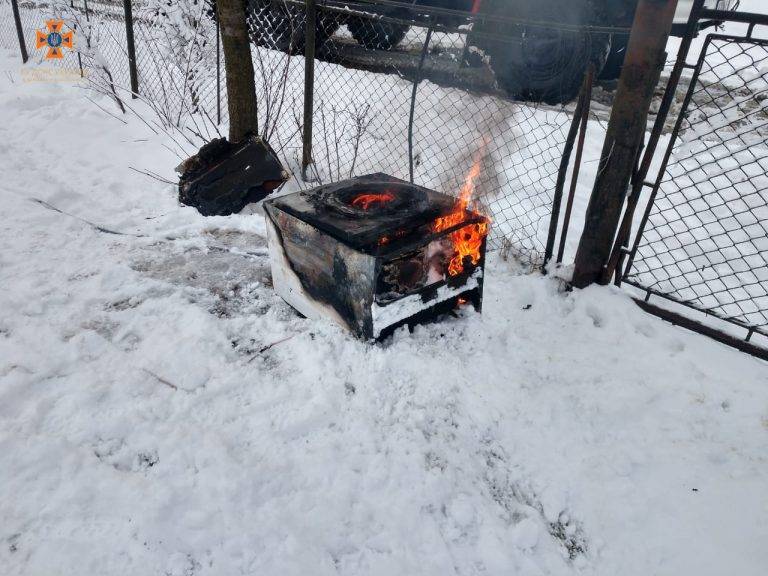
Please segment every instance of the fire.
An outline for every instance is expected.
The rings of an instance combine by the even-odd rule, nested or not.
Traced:
[[[448,268],[449,275],[456,276],[464,271],[464,263],[465,257],[469,257],[472,264],[477,264],[480,259],[480,253],[483,240],[488,233],[488,222],[482,222],[468,225],[451,233],[450,237],[454,250],[454,254],[449,263]],[[466,219],[470,202],[475,188],[475,182],[481,172],[482,148],[468,174],[462,187],[453,212],[436,220],[433,226],[433,232],[440,232],[459,224]]]
[[[354,197],[351,202],[351,205],[362,210],[367,211],[373,204],[385,204],[395,199],[395,195],[390,192],[384,192],[382,193],[368,193],[360,194]]]
[[[467,226],[451,233],[451,240],[453,244],[455,252],[453,257],[449,263],[448,270],[449,275],[454,276],[461,274],[464,270],[464,259],[468,256],[473,264],[478,264],[483,240],[488,232],[488,224],[484,222]]]

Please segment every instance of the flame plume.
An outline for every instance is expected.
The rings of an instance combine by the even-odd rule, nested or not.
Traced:
[[[469,257],[471,263],[476,265],[479,261],[483,240],[488,233],[488,222],[482,222],[468,225],[455,231],[450,234],[450,239],[453,245],[454,253],[448,265],[448,275],[453,276],[460,274],[464,271],[465,258]],[[480,174],[482,159],[484,155],[485,143],[484,141],[463,184],[453,212],[436,220],[433,226],[433,232],[439,232],[455,226],[466,220],[470,203],[475,190],[475,183]]]

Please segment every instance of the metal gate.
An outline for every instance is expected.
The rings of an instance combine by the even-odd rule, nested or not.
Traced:
[[[679,68],[693,71],[687,89],[682,79],[679,85],[684,91],[684,97],[655,181],[643,183],[652,189],[625,265],[617,280],[644,290],[646,303],[653,295],[718,318],[738,327],[740,334],[731,329],[721,340],[743,338],[740,348],[756,352],[748,343],[757,334],[768,338],[768,27],[768,16],[742,13],[721,13],[724,19],[743,23],[747,29],[744,35],[709,34],[695,63],[686,63],[688,45],[680,52]],[[708,11],[703,10],[699,17],[711,16]]]

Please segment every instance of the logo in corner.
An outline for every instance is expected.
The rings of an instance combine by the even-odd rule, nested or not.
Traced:
[[[63,59],[63,48],[73,49],[73,31],[63,32],[64,21],[60,19],[51,19],[46,21],[46,29],[42,29],[36,30],[36,49],[47,48],[45,59]]]

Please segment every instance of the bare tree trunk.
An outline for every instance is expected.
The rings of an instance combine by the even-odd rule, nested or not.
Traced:
[[[245,0],[218,0],[216,4],[220,26],[224,56],[229,117],[229,142],[236,143],[243,141],[248,134],[258,134],[257,107],[253,63],[252,62],[246,21]]]

